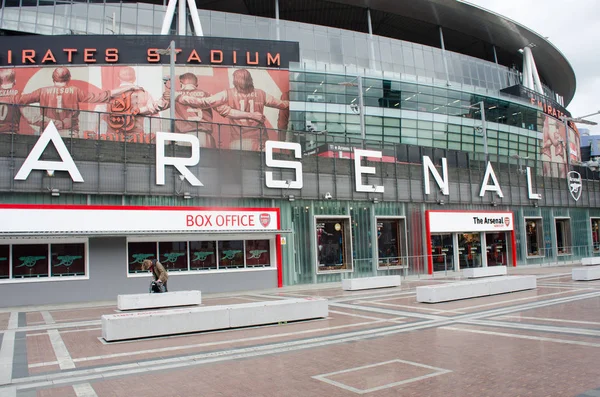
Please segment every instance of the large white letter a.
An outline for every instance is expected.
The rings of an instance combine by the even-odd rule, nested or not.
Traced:
[[[41,135],[28,156],[25,160],[14,179],[17,180],[26,180],[32,170],[61,171],[65,171],[69,172],[71,179],[75,182],[84,182],[82,177],[55,126],[53,122],[50,122]],[[62,161],[49,161],[39,160],[50,141],[53,143]]]

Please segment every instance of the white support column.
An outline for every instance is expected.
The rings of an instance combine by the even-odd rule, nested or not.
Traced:
[[[196,5],[195,0],[187,0],[192,20],[193,26],[195,33],[196,36],[204,36],[202,26],[200,21],[199,16],[198,10]]]
[[[276,29],[276,36],[277,40],[280,40],[280,24],[279,5],[279,0],[275,0],[275,9]]]
[[[187,20],[186,7],[186,0],[179,0],[178,15],[178,35],[186,35],[186,24]]]
[[[544,96],[543,88],[541,82],[531,50],[529,46],[523,47],[523,85],[528,88]]]
[[[178,0],[169,0],[169,1],[161,30],[161,35],[165,35],[169,34],[169,31],[173,20],[175,9],[176,4]]]
[[[449,74],[448,70],[447,59],[443,34],[442,28],[443,27],[439,26],[440,44],[441,44],[442,54],[444,65],[447,82],[445,85],[450,86]]]
[[[371,9],[367,8],[367,14],[368,30],[369,34],[370,50],[370,57],[369,61],[370,67],[371,69],[375,70],[377,69],[375,57],[374,46],[374,40],[373,36],[372,21],[371,17],[370,10]]]

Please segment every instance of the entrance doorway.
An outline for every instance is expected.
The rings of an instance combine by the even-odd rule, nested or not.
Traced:
[[[505,232],[501,232],[499,233],[486,233],[485,236],[486,241],[487,261],[487,266],[502,266],[508,264],[508,260],[507,241]]]
[[[433,270],[436,271],[454,270],[454,253],[453,234],[432,234],[431,239]]]
[[[481,258],[481,238],[480,233],[458,233],[458,246],[459,264],[460,268],[470,268],[481,267],[483,266]]]

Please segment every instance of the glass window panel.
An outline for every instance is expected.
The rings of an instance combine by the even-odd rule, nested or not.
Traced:
[[[525,218],[526,232],[526,240],[527,256],[544,256],[542,243],[543,241],[543,230],[542,223],[541,219],[529,218]]]
[[[44,277],[48,277],[48,244],[21,244],[12,246],[12,270],[13,278]]]
[[[219,257],[219,267],[224,269],[229,268],[244,268],[244,242],[241,240],[236,240],[234,241],[218,241]]]
[[[558,255],[568,255],[572,253],[571,233],[570,224],[570,219],[555,219],[556,235],[556,239],[557,251]]]
[[[157,246],[156,242],[128,242],[128,269],[129,273],[138,273],[143,272],[141,267],[143,260],[148,259],[153,259],[157,258]]]
[[[10,246],[8,245],[0,245],[0,279],[4,279],[9,277],[9,270]]]
[[[317,248],[318,272],[331,271],[352,270],[352,256],[350,248],[351,244],[350,239],[350,226],[348,218],[332,219],[318,218],[316,221],[316,234]]]
[[[66,276],[85,275],[85,244],[81,243],[76,244],[51,244],[51,276]]]
[[[267,267],[271,265],[270,244],[270,240],[246,240],[246,267]]]
[[[204,270],[217,269],[217,255],[216,248],[217,246],[215,241],[189,241],[190,259],[190,270]]]
[[[188,270],[187,242],[159,242],[159,252],[160,258],[159,260],[168,271],[183,271]]]

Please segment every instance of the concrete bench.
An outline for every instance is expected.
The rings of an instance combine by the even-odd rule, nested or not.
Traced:
[[[600,265],[600,256],[593,256],[595,257],[590,257],[582,258],[582,263],[580,263],[584,266],[589,266]]]
[[[201,291],[191,290],[193,291],[178,291],[162,293],[129,294],[125,295],[118,295],[118,309],[123,311],[130,310],[152,309],[153,308],[171,307],[195,305],[201,305]]]
[[[102,337],[107,341],[113,341],[170,335],[231,328],[321,318],[328,316],[328,300],[320,298],[300,298],[238,304],[184,308],[125,313],[106,315],[101,316],[102,328]]]
[[[462,270],[463,276],[467,278],[476,278],[496,276],[503,276],[507,275],[507,266],[492,266],[490,267],[470,268],[466,268]]]
[[[416,288],[417,298],[417,302],[433,303],[493,295],[530,289],[535,289],[537,285],[535,276],[498,276],[498,277],[461,281],[453,283],[447,283],[436,285],[422,286]]]
[[[592,266],[594,267],[574,268],[572,270],[572,280],[579,281],[585,281],[596,280],[600,279],[600,266]]]
[[[343,290],[358,290],[378,288],[391,287],[396,287],[401,285],[401,277],[398,275],[392,275],[388,276],[381,276],[360,278],[344,279],[342,281],[342,286]]]

